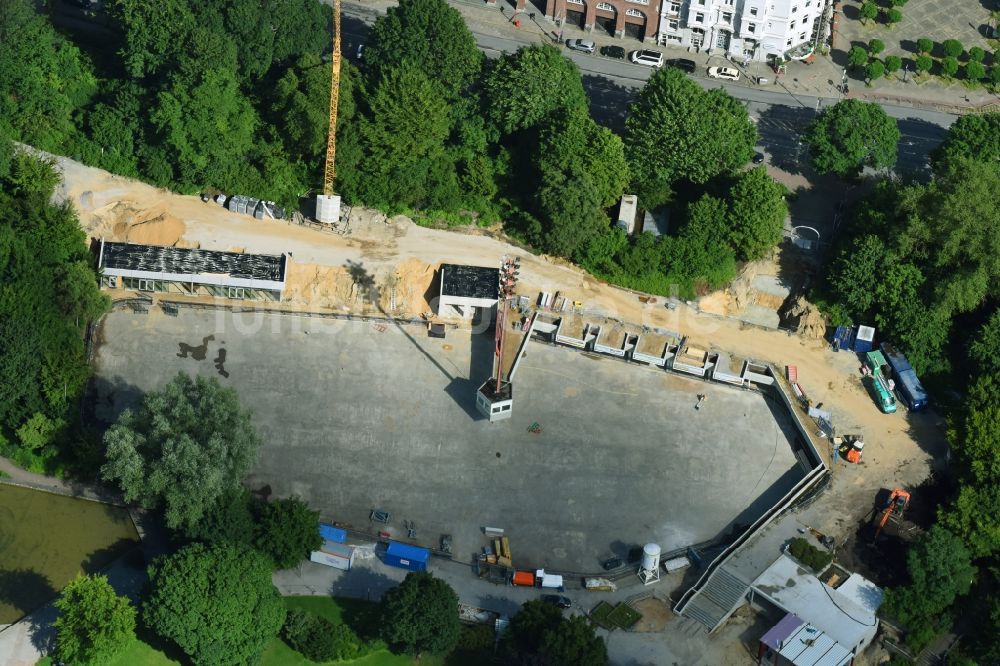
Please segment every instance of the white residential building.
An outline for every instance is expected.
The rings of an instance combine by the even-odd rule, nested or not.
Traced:
[[[686,46],[700,51],[704,49],[741,58],[765,61],[776,58],[797,59],[807,57],[816,45],[824,43],[829,31],[829,6],[832,0],[662,0],[661,6],[658,42],[663,45]]]

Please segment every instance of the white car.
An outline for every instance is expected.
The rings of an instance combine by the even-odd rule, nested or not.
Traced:
[[[643,49],[645,50],[638,50],[631,53],[630,58],[631,62],[659,68],[663,66],[664,61],[663,54],[656,51]]]
[[[738,81],[740,78],[740,72],[734,68],[724,67],[709,67],[707,71],[709,77],[734,81]]]

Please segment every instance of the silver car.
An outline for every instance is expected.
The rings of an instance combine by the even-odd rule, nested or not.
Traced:
[[[574,39],[572,40],[567,40],[566,45],[569,49],[591,54],[595,52],[596,46],[594,42],[589,40]]]

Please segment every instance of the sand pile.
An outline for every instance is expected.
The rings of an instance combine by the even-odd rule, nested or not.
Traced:
[[[317,307],[334,308],[351,303],[353,281],[345,267],[335,267],[295,262],[290,258],[286,265],[286,282],[284,298],[289,304]]]
[[[801,296],[788,307],[782,315],[783,319],[793,326],[799,335],[807,339],[821,339],[825,337],[826,326],[824,317],[817,307],[807,301],[805,297]]]
[[[713,292],[698,299],[698,307],[700,311],[723,316],[728,316],[733,305],[733,300],[728,289],[727,290]]]
[[[186,231],[186,225],[182,220],[167,213],[165,204],[158,204],[146,209],[138,209],[132,203],[124,201],[115,201],[92,212],[90,222],[86,227],[87,232],[93,237],[102,237],[112,240],[162,246],[177,246]]]

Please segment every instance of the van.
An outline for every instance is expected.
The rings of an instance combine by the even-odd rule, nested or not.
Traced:
[[[663,66],[663,54],[659,52],[651,50],[644,49],[632,52],[630,56],[631,62],[644,65],[658,68]]]

